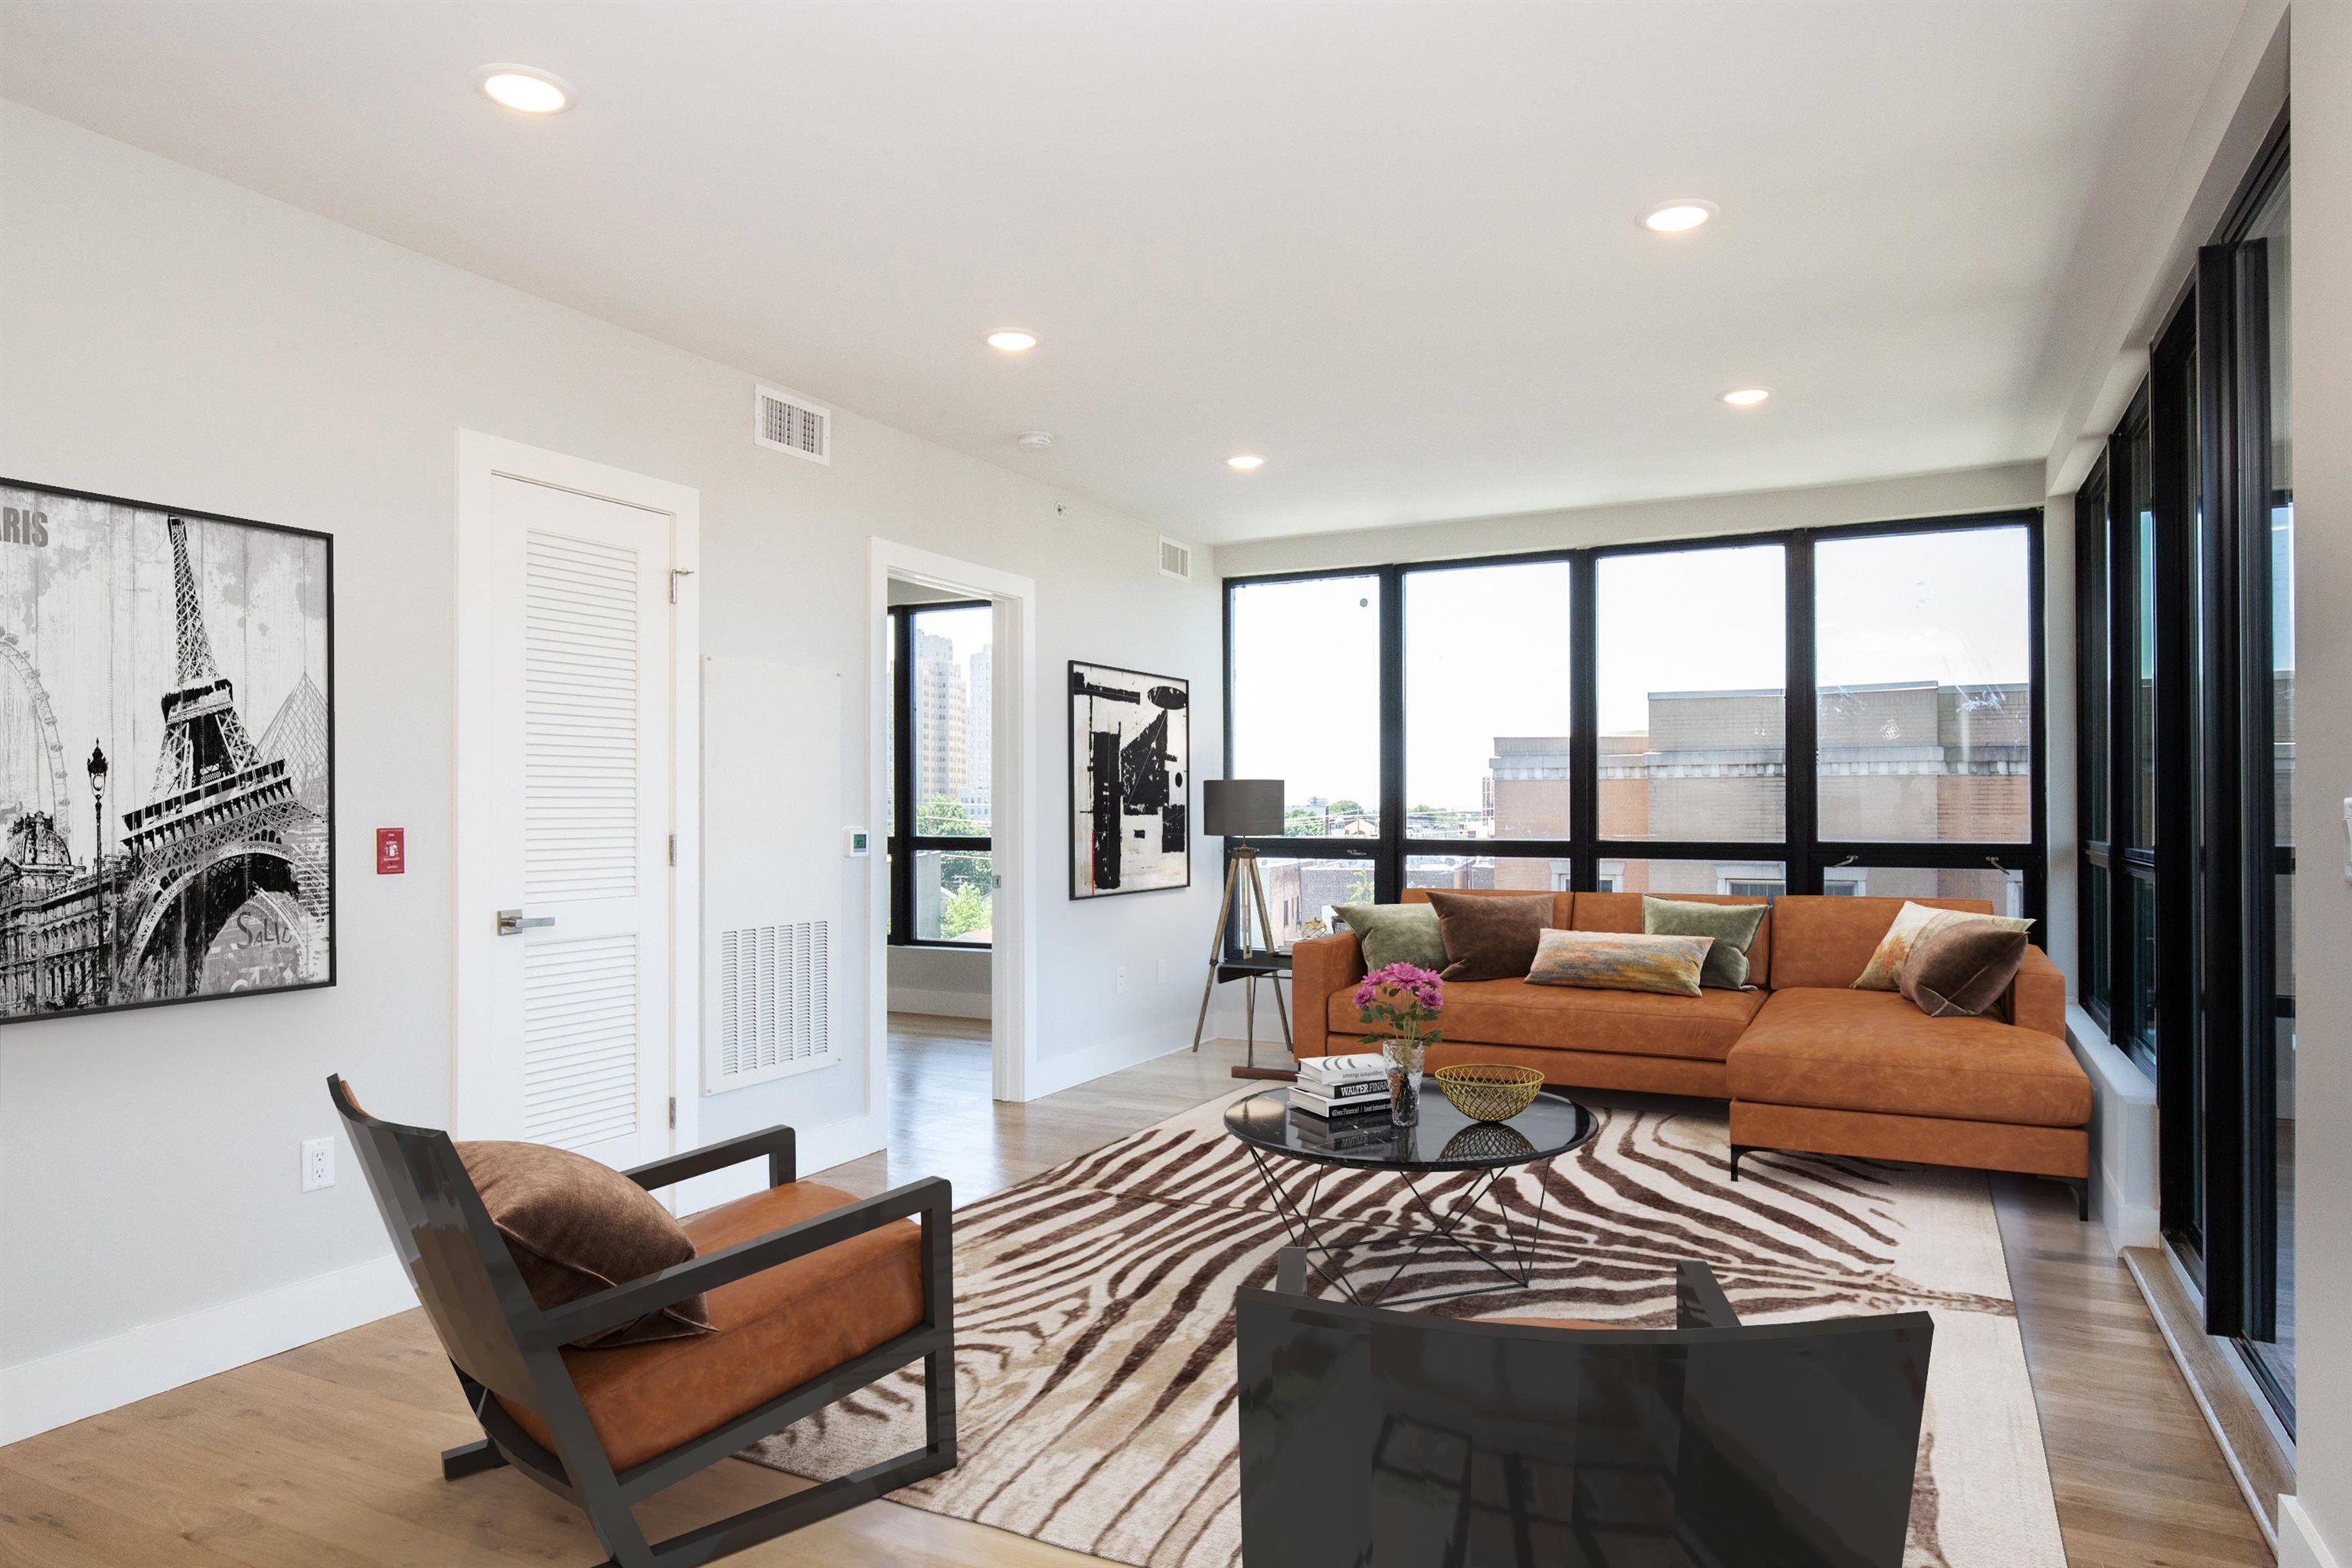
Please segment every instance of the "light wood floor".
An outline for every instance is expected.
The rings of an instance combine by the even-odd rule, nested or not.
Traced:
[[[478,1436],[420,1312],[409,1312],[0,1449],[0,1564],[27,1568],[564,1568],[601,1562],[601,1551],[575,1511],[509,1470],[443,1483],[436,1453]],[[2055,1184],[2000,1179],[1996,1196],[2072,1568],[2267,1568],[2271,1561],[2127,1274]],[[814,1174],[862,1194],[921,1173],[948,1175],[965,1202],[1225,1091],[1238,1044],[1165,1058],[1023,1107],[990,1101],[985,1026],[951,1020],[893,1018],[893,1151]],[[880,1501],[733,1559],[747,1568],[1077,1568],[1094,1560],[989,1529]],[[650,1532],[663,1537],[794,1488],[791,1479],[749,1464],[723,1463],[650,1501],[640,1514]]]

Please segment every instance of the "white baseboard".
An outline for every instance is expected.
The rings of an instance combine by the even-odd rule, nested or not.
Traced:
[[[2282,1495],[2278,1500],[2277,1568],[2344,1568],[2345,1562],[2321,1537],[2317,1528],[2295,1495]]]
[[[381,1319],[416,1305],[416,1298],[395,1258],[390,1252],[375,1258],[0,1370],[0,1444],[10,1443]]]
[[[992,994],[987,992],[950,991],[891,987],[887,994],[889,1012],[985,1020],[992,1018]]]
[[[1075,1052],[1045,1058],[1033,1064],[1028,1074],[1027,1098],[1034,1100],[1141,1062],[1191,1049],[1190,1026],[1169,1026],[1141,1031]]]

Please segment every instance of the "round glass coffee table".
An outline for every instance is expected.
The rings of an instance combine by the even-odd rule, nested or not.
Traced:
[[[1419,1123],[1398,1128],[1381,1110],[1328,1121],[1290,1107],[1287,1087],[1261,1091],[1227,1107],[1225,1128],[1247,1151],[1304,1266],[1351,1301],[1407,1307],[1531,1285],[1553,1160],[1591,1142],[1598,1124],[1589,1110],[1553,1089],[1539,1090],[1532,1105],[1505,1122],[1484,1122],[1466,1117],[1435,1091],[1423,1095]],[[1319,1207],[1327,1174],[1349,1170],[1397,1175],[1409,1197],[1403,1224],[1331,1213]],[[1434,1247],[1477,1263],[1479,1279],[1467,1286],[1395,1296],[1387,1291]],[[1532,1215],[1522,1223],[1504,1205],[1485,1203],[1507,1172],[1540,1162],[1546,1168]],[[1381,1251],[1372,1267],[1387,1276],[1366,1290],[1353,1283],[1350,1254]],[[1328,1238],[1339,1227],[1387,1233],[1383,1239],[1335,1241]],[[1292,1161],[1316,1166],[1303,1197],[1292,1191],[1300,1174]],[[1478,1228],[1498,1233],[1499,1246],[1481,1238]],[[1467,1172],[1466,1184],[1443,1179]]]

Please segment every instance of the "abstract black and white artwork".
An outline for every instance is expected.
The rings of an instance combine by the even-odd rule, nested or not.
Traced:
[[[332,757],[331,539],[322,534],[0,479],[0,1022],[331,984],[335,973]]]
[[[1070,667],[1072,803],[1073,808],[1071,898],[1081,899],[1190,886],[1190,689],[1186,680],[1072,660]]]

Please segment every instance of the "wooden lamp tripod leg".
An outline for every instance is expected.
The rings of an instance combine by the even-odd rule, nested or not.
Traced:
[[[1213,932],[1207,964],[1207,973],[1192,1049],[1195,1052],[1199,1050],[1223,953],[1223,945],[1234,901],[1241,857],[1229,858],[1219,912]]]

